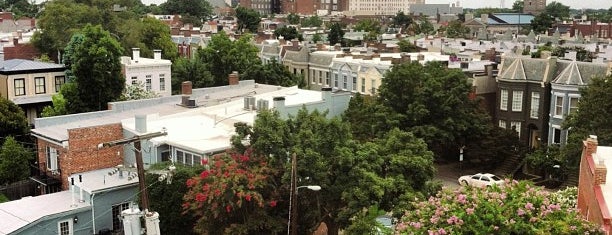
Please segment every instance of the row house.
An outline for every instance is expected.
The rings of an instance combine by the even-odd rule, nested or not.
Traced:
[[[557,76],[551,83],[551,93],[549,131],[548,144],[559,144],[563,145],[567,142],[568,130],[561,127],[566,117],[577,110],[580,97],[580,89],[588,85],[591,79],[596,76],[609,75],[611,63],[596,63],[560,60],[557,64]]]
[[[13,102],[18,105],[23,109],[30,124],[34,124],[34,119],[40,116],[44,107],[50,105],[52,100],[52,96],[60,91],[61,86],[66,83],[65,65],[43,62],[20,59],[12,59],[10,60],[2,61],[0,67],[0,96]]]
[[[133,48],[133,53],[132,57],[122,56],[121,59],[122,73],[126,79],[126,86],[134,85],[137,86],[143,86],[142,88],[147,91],[151,91],[160,96],[171,96],[171,68],[172,62],[169,60],[160,58],[162,54],[161,50],[153,50],[154,58],[140,58],[140,48]]]

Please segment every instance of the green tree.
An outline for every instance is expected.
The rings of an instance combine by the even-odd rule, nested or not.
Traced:
[[[308,18],[306,18],[302,21],[301,26],[304,27],[319,27],[321,26],[323,22],[321,18],[319,16],[315,15]]]
[[[413,203],[413,210],[407,210],[401,221],[396,227],[396,234],[424,234],[433,232],[439,234],[604,234],[598,225],[589,222],[575,209],[574,204],[569,202],[565,196],[565,191],[560,195],[556,193],[550,193],[525,181],[520,182],[507,180],[503,187],[494,187],[485,189],[473,187],[462,187],[454,191],[444,190],[432,198]]]
[[[249,35],[243,35],[237,40],[231,41],[224,31],[212,36],[211,40],[207,47],[198,49],[198,53],[197,55],[201,61],[205,63],[207,67],[206,69],[213,75],[215,86],[226,85],[228,84],[227,76],[234,71],[243,74],[262,63],[258,55],[258,49],[250,42],[252,37]]]
[[[331,46],[342,42],[344,36],[344,32],[340,23],[334,23],[330,26],[330,30],[328,34],[328,40]]]
[[[284,26],[279,28],[278,28],[274,31],[274,35],[278,38],[280,36],[284,36],[282,37],[286,40],[298,39],[299,41],[303,41],[302,33],[301,35],[296,28],[291,26],[287,27],[288,26]]]
[[[74,75],[74,80],[66,84],[73,83],[73,87],[62,89],[62,94],[67,101],[67,109],[69,113],[75,113],[102,110],[106,108],[107,103],[118,99],[125,86],[125,79],[121,73],[121,67],[119,59],[123,51],[118,42],[106,31],[99,25],[94,26],[88,25],[79,33],[83,35],[81,41],[76,37],[69,44],[75,44],[74,48],[74,53],[70,55],[71,66],[71,70]]]
[[[524,8],[524,1],[522,0],[517,0],[513,3],[512,8],[512,10],[519,13],[522,13]]]
[[[372,31],[375,32],[380,33],[380,29],[381,25],[380,26],[380,21],[372,19],[365,19],[357,22],[354,28],[355,31],[372,32]]]
[[[29,127],[28,121],[23,110],[13,102],[3,97],[0,97],[0,133],[0,137],[13,136],[15,137],[24,136],[29,133],[30,128]],[[3,140],[0,139],[1,144]]]
[[[405,39],[401,39],[398,43],[398,45],[400,49],[401,52],[419,52],[419,50],[417,46],[410,42]]]
[[[213,9],[209,2],[204,0],[168,0],[160,5],[165,14],[169,14],[174,15],[174,14],[183,15],[187,15],[195,17],[200,20],[205,20],[209,18],[213,13]]]
[[[362,95],[358,93],[349,101],[349,106],[342,117],[343,120],[351,124],[351,132],[353,137],[357,140],[363,142],[372,141],[377,138],[381,138],[394,127],[398,127],[400,116],[395,114],[391,109],[381,104],[375,97]]]
[[[251,33],[256,33],[259,26],[260,20],[261,22],[261,17],[259,13],[256,11],[252,9],[239,6],[236,10],[236,15],[238,23],[238,31],[243,32],[247,31]]]
[[[33,159],[34,156],[31,150],[25,148],[16,141],[12,136],[8,136],[5,140],[2,146],[0,153],[0,184],[8,184],[22,180],[27,179],[30,175],[30,166],[29,161]]]
[[[298,85],[300,87],[305,86],[304,81],[301,77],[294,74],[290,71],[283,65],[278,62],[274,59],[263,65],[255,66],[246,72],[242,77],[246,80],[255,80],[256,83],[263,84],[278,85],[286,87]]]
[[[120,98],[117,100],[122,101],[132,100],[147,99],[159,97],[159,94],[155,93],[156,92],[149,90],[148,92],[145,88],[145,85],[141,82],[136,83],[138,84],[132,84],[125,86]]]
[[[393,17],[392,21],[392,25],[397,28],[401,28],[403,33],[413,22],[413,19],[402,11],[400,11]]]
[[[570,10],[569,6],[564,5],[560,2],[552,1],[551,3],[547,4],[547,5],[543,14],[546,14],[553,18],[562,19],[568,18],[570,15]]]
[[[612,98],[608,95],[612,90],[612,82],[608,82],[612,79],[612,75],[605,77],[597,77],[592,79],[587,87],[580,89],[581,96],[578,103],[578,109],[570,114],[563,125],[564,129],[571,129],[566,146],[561,150],[565,160],[568,164],[570,169],[577,169],[579,165],[582,148],[582,141],[586,139],[589,135],[596,135],[600,146],[608,146],[612,145],[612,121],[604,117],[612,115]]]
[[[424,139],[432,150],[439,156],[450,156],[456,154],[458,147],[463,145],[466,140],[486,133],[489,118],[480,107],[477,101],[468,98],[472,88],[465,75],[459,69],[448,69],[440,62],[430,62],[423,66],[417,62],[396,65],[385,74],[385,78],[379,88],[379,96],[383,105],[390,108],[400,116],[400,127],[404,130],[412,132],[417,136]]]
[[[554,20],[551,16],[546,13],[542,13],[533,18],[530,25],[534,32],[539,33],[547,32],[548,29],[552,27]]]
[[[121,38],[121,44],[124,50],[129,52],[133,48],[140,48],[140,55],[144,57],[151,58],[153,57],[153,50],[158,49],[162,51],[162,58],[174,61],[178,56],[178,50],[176,45],[172,40],[170,34],[170,28],[162,22],[152,17],[146,17],[142,19],[134,19],[126,20],[126,23],[118,27],[118,37]]]
[[[164,219],[160,220],[160,225],[161,233],[166,234],[196,234],[192,227],[196,223],[197,219],[189,213],[183,213],[183,196],[188,192],[188,188],[186,184],[187,180],[200,174],[206,168],[203,166],[185,166],[181,164],[176,164],[176,169],[172,177],[172,182],[168,184],[164,182],[155,184],[149,187],[148,191],[149,195],[149,205],[151,210],[159,213]],[[169,165],[166,163],[159,163],[150,167],[146,175],[146,182],[157,182],[159,174],[150,173],[151,171],[167,170]]]
[[[455,20],[450,22],[446,28],[446,36],[452,38],[464,38],[470,31],[470,29],[465,26],[464,26],[462,22],[457,20]]]
[[[286,18],[287,22],[292,25],[298,25],[300,22],[300,16],[294,13],[289,13]]]
[[[48,106],[44,106],[42,114],[43,117],[47,117],[63,115],[68,114],[66,107],[67,105],[66,99],[65,99],[62,94],[60,90],[60,93],[56,94],[52,96],[52,105]]]
[[[434,27],[430,21],[426,19],[417,21],[414,23],[415,27],[415,33],[418,34],[422,34],[429,35],[434,33],[435,31]]]
[[[322,38],[320,34],[317,33],[313,35],[312,40],[315,44],[316,43],[322,41]]]
[[[183,58],[178,58],[172,65],[172,90],[174,94],[178,94],[181,90],[181,86],[182,82],[187,81],[191,81],[193,88],[200,88],[212,86],[214,84],[214,80],[213,76],[199,57],[196,57],[191,59]]]

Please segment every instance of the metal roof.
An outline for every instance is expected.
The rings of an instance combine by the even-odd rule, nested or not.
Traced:
[[[56,69],[65,69],[64,65],[60,64],[51,63],[35,61],[22,59],[12,59],[10,60],[2,61],[0,65],[0,73],[12,72],[23,71],[39,70]]]

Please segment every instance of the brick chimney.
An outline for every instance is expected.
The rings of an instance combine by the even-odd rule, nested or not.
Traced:
[[[293,50],[297,51],[299,48],[299,40],[297,39],[292,39],[291,41],[292,47],[291,45],[292,50]]]
[[[584,143],[584,151],[586,156],[593,156],[597,151],[598,142],[597,137],[596,135],[590,135]]]
[[[190,81],[185,81],[181,83],[181,94],[186,95],[191,95],[192,93],[192,82]]]
[[[239,75],[237,71],[233,71],[232,73],[228,75],[229,86],[230,85],[238,85],[239,83]]]
[[[594,177],[594,185],[597,185],[606,184],[607,167],[603,161],[604,160],[600,160],[597,164],[596,162]]]

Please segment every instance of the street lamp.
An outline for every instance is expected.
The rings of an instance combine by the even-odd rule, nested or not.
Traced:
[[[299,188],[306,188],[313,191],[317,191],[321,190],[321,186],[317,185],[313,185],[297,186],[296,177],[297,174],[296,169],[297,162],[295,153],[293,152],[291,162],[291,184],[290,188],[291,188],[289,204],[289,215],[287,227],[287,235],[297,235],[297,205],[292,205],[297,196]]]

